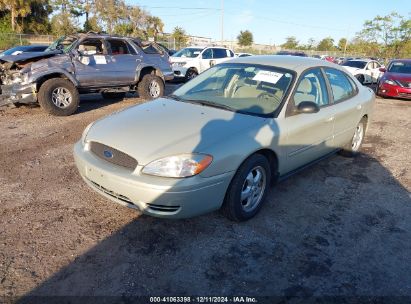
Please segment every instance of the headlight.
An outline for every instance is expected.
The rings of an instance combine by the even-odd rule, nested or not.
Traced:
[[[389,79],[387,79],[383,82],[390,85],[396,85],[398,84],[394,81]]]
[[[176,62],[172,64],[174,65],[173,66],[177,67],[181,67],[185,66],[187,62]]]
[[[205,170],[209,166],[213,159],[211,155],[193,153],[167,157],[154,161],[150,163],[143,168],[142,172],[146,174],[165,177],[169,177],[180,178],[193,176],[198,174]]]
[[[86,143],[86,138],[88,133],[90,129],[94,123],[95,122],[93,122],[89,124],[84,130],[82,134],[81,141],[84,146]]]

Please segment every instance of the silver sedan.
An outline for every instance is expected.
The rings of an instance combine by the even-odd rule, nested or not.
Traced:
[[[309,58],[274,56],[254,56],[235,59],[213,67],[181,87],[167,98],[160,98],[110,115],[89,125],[74,148],[74,155],[79,172],[89,186],[99,193],[116,202],[153,216],[172,218],[186,218],[219,209],[229,218],[236,221],[246,220],[254,216],[262,207],[269,188],[278,180],[338,150],[347,155],[355,155],[359,150],[371,118],[374,93],[362,85],[342,68],[334,64]]]

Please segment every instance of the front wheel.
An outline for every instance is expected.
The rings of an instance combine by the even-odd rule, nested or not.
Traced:
[[[69,80],[61,78],[53,78],[44,82],[41,86],[39,90],[38,97],[38,101],[40,105],[44,110],[50,114],[57,116],[67,116],[73,114],[77,109],[80,101],[79,94],[77,89]]]
[[[355,129],[354,134],[350,143],[347,144],[340,152],[340,154],[344,156],[351,157],[356,156],[359,152],[362,145],[365,133],[366,124],[366,120],[363,118],[358,124]]]
[[[138,93],[140,97],[147,100],[151,100],[160,97],[164,95],[164,84],[163,80],[159,77],[155,75],[149,74],[145,74],[139,83],[137,89],[138,89]]]
[[[271,174],[270,166],[267,158],[259,154],[254,154],[245,161],[240,167],[233,178],[226,194],[225,200],[222,207],[222,211],[226,217],[234,221],[244,221],[249,219],[256,215],[261,208],[266,198],[268,192],[268,188],[270,184]]]
[[[197,71],[193,69],[189,69],[186,73],[185,79],[187,80],[185,81],[188,81],[198,76],[198,75]]]

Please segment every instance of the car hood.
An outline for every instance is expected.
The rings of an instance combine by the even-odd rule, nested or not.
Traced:
[[[55,51],[39,52],[33,52],[23,53],[16,55],[7,55],[0,57],[0,61],[8,62],[12,63],[14,62],[25,61],[33,59],[40,59],[50,57],[52,56],[63,53],[59,50],[53,50]]]
[[[162,98],[132,107],[113,114],[95,122],[87,134],[86,141],[95,141],[106,145],[128,154],[136,159],[140,165],[145,165],[154,160],[167,156],[196,152],[206,153],[212,148],[235,135],[243,133],[265,122],[263,118],[195,104],[177,101],[171,99]]]
[[[398,73],[386,72],[385,72],[383,76],[385,80],[386,79],[391,79],[406,82],[411,82],[411,74]]]

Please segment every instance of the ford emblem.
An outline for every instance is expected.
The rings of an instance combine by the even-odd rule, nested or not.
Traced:
[[[114,157],[112,156],[114,156],[112,152],[108,150],[104,150],[103,153],[106,158],[110,158],[110,159]]]

